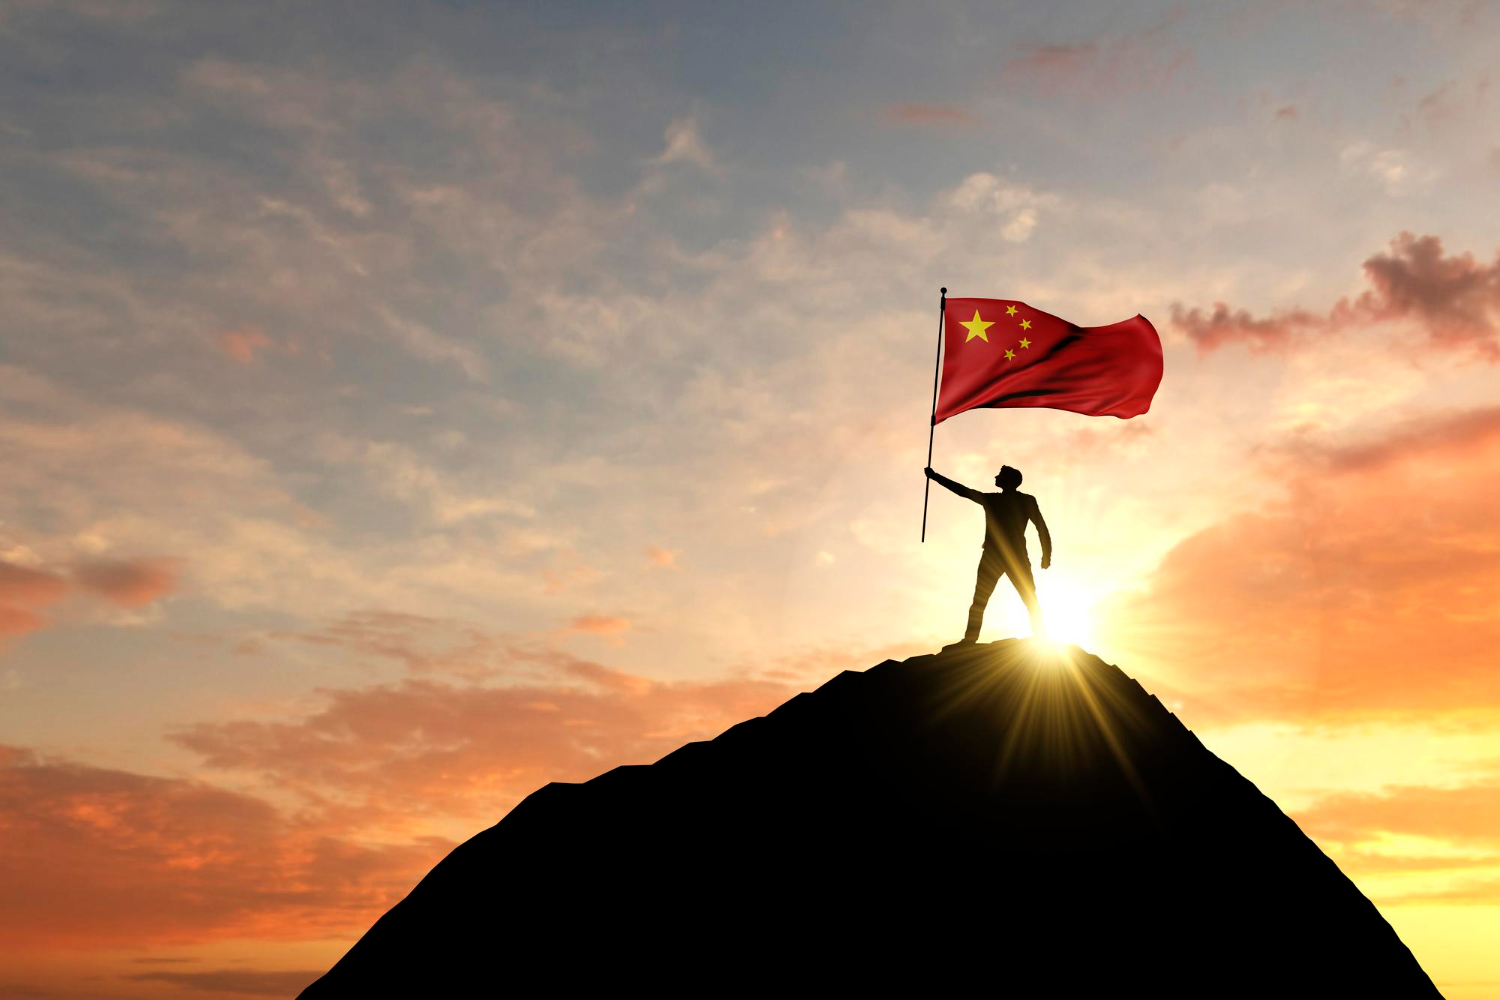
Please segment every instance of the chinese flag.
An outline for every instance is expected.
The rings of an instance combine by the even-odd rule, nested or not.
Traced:
[[[971,298],[946,299],[941,390],[933,419],[934,424],[969,409],[979,407],[1046,407],[1088,414],[1127,418],[1147,412],[1163,374],[1162,348],[1155,327],[1141,315],[1108,326],[1080,327],[1015,300]]]

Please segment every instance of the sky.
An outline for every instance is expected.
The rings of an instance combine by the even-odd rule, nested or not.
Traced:
[[[1288,813],[1374,902],[1449,998],[1500,997],[1500,348],[1500,96],[1491,91],[1500,9],[1495,2],[980,4],[171,3],[166,0],[3,0],[0,9],[0,892],[0,992],[23,997],[290,996],[322,972],[441,858],[549,780],[579,781],[713,735],[843,671],[932,651],[962,634],[983,527],[977,507],[937,489],[919,542],[938,294],[1016,299],[1084,326],[1146,315],[1162,334],[1166,375],[1149,413],[1126,421],[1047,410],[972,410],[937,427],[933,466],[982,489],[1002,462],[1021,468],[1056,542],[1039,594],[1058,631],[1127,671]],[[1027,633],[1025,611],[1001,583],[982,639]]]

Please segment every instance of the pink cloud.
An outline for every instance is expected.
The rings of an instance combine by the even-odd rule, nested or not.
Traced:
[[[1071,94],[1093,98],[1109,98],[1140,91],[1164,89],[1181,76],[1191,74],[1198,66],[1190,49],[1174,36],[1172,26],[1183,16],[1179,10],[1153,26],[1113,38],[1058,44],[1020,43],[1014,47],[1020,51],[1001,67],[998,80],[1010,86],[1028,89],[1044,97]]]
[[[1206,314],[1199,308],[1185,309],[1178,302],[1171,305],[1172,322],[1206,353],[1236,342],[1261,350],[1283,350],[1297,343],[1309,332],[1338,333],[1347,328],[1401,320],[1413,321],[1427,332],[1430,343],[1439,348],[1470,350],[1492,362],[1500,361],[1500,252],[1492,264],[1480,264],[1469,252],[1447,256],[1437,236],[1415,236],[1405,230],[1391,241],[1389,251],[1371,255],[1362,266],[1371,288],[1352,300],[1341,298],[1325,315],[1301,309],[1286,310],[1258,319],[1245,309],[1232,309],[1220,301]]]
[[[154,602],[174,590],[179,561],[174,559],[127,559],[123,560],[102,560],[83,563],[75,569],[74,575],[83,589],[94,593],[122,607],[141,607]]]
[[[256,351],[274,346],[274,341],[260,330],[248,327],[243,329],[224,331],[219,334],[219,346],[230,358],[243,365],[253,364],[256,356]]]

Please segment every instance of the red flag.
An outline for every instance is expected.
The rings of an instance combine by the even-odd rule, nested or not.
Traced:
[[[1156,329],[1141,315],[1107,326],[1083,328],[1014,300],[970,298],[946,299],[942,381],[933,424],[975,407],[1047,407],[1094,415],[1112,415],[1123,419],[1147,412],[1163,373],[1162,349]]]

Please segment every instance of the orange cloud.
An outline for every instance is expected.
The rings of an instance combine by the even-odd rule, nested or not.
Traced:
[[[93,592],[122,607],[139,607],[152,603],[175,588],[178,559],[134,559],[130,560],[106,560],[83,563],[75,569],[74,575],[83,589]]]
[[[645,552],[648,563],[654,567],[676,569],[676,560],[683,550],[662,548],[654,545],[646,548]]]
[[[249,365],[255,361],[255,351],[274,346],[274,341],[260,330],[252,328],[220,332],[219,343],[222,350],[235,361],[243,365]]]
[[[0,560],[0,638],[24,634],[42,628],[46,621],[35,610],[61,600],[69,591],[66,579],[51,572],[26,567]]]
[[[368,846],[344,839],[308,819],[288,820],[265,800],[183,779],[155,777],[38,756],[24,747],[0,747],[0,883],[6,886],[7,906],[0,909],[0,952],[29,953],[59,949],[173,945],[240,937],[292,940],[357,932],[402,896],[453,844],[435,837],[396,846]]]
[[[1252,349],[1281,350],[1291,346],[1309,331],[1338,332],[1352,325],[1366,325],[1397,320],[1411,320],[1424,328],[1435,347],[1473,350],[1491,362],[1500,361],[1500,252],[1492,264],[1480,264],[1469,252],[1446,257],[1438,236],[1416,236],[1404,231],[1390,242],[1390,252],[1373,254],[1362,265],[1371,288],[1352,300],[1341,298],[1325,315],[1301,309],[1286,310],[1258,320],[1246,309],[1233,309],[1219,301],[1207,315],[1200,308],[1186,309],[1178,302],[1171,305],[1172,322],[1206,353],[1233,343],[1247,343]]]
[[[1314,837],[1345,843],[1367,841],[1383,833],[1413,835],[1492,849],[1500,847],[1500,778],[1452,788],[1409,785],[1390,786],[1378,793],[1337,793],[1325,797],[1296,814],[1300,826]]]
[[[319,803],[352,803],[341,813],[349,823],[402,823],[412,814],[494,818],[549,780],[581,781],[620,763],[649,763],[689,740],[710,737],[737,722],[769,711],[797,690],[786,683],[748,678],[701,682],[657,682],[554,651],[532,651],[530,661],[547,667],[556,679],[550,683],[502,686],[456,685],[423,678],[357,689],[319,689],[328,706],[296,722],[250,721],[202,723],[172,731],[169,740],[201,755],[207,768],[252,772]]]
[[[617,635],[631,629],[632,625],[630,619],[620,616],[612,616],[596,614],[584,614],[573,617],[565,630],[566,633],[579,633],[606,636]]]
[[[1500,523],[1494,518],[1493,479],[1500,462],[1500,407],[1409,422],[1377,441],[1335,446],[1300,443],[1266,454],[1267,478],[1284,485],[1289,497],[1260,513],[1236,515],[1188,538],[1168,553],[1141,591],[1116,600],[1103,615],[1112,642],[1143,666],[1149,663],[1197,719],[1216,714],[1282,717],[1393,715],[1500,705],[1500,676],[1493,668],[1500,632],[1494,594],[1500,593]]]

